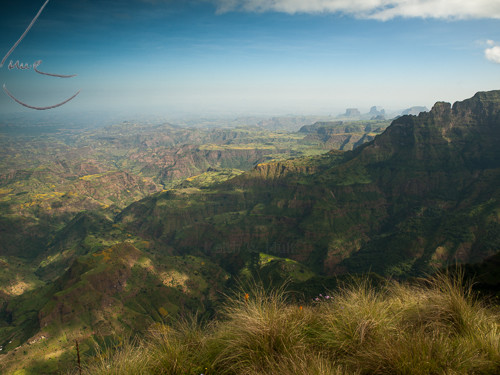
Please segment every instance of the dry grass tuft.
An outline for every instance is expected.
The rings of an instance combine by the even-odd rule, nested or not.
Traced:
[[[342,288],[330,298],[318,303],[301,307],[289,302],[283,288],[268,292],[258,286],[229,298],[220,320],[204,326],[196,318],[183,320],[170,327],[163,326],[151,331],[150,336],[141,343],[130,344],[117,351],[112,358],[104,358],[86,369],[86,374],[218,374],[222,375],[293,374],[343,375],[360,374],[500,374],[500,315],[498,310],[475,298],[470,285],[464,285],[460,277],[441,274],[429,280],[411,285],[393,282],[376,291],[366,282],[353,283]]]

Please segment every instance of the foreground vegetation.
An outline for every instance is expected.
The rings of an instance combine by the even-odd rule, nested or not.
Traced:
[[[368,281],[354,282],[341,288],[332,295],[320,295],[309,304],[301,306],[282,289],[265,292],[261,287],[253,287],[251,292],[228,297],[227,303],[216,322],[200,323],[196,317],[152,328],[147,338],[136,340],[110,350],[101,351],[96,357],[87,358],[83,366],[83,374],[319,374],[498,374],[500,370],[500,314],[497,308],[477,299],[469,285],[464,286],[460,278],[440,275],[411,285],[389,282],[384,286],[373,288]]]

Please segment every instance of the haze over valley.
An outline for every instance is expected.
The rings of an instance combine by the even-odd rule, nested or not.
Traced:
[[[33,0],[8,4],[1,13],[0,178],[0,374],[326,374],[495,374],[500,372],[500,80],[499,4],[489,1],[361,1],[151,0],[62,2]]]

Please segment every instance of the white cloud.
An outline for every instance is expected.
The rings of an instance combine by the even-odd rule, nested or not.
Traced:
[[[216,5],[219,13],[234,11],[263,12],[280,12],[292,14],[297,13],[340,13],[354,16],[360,18],[366,18],[382,20],[389,20],[397,17],[420,18],[459,19],[482,18],[491,18],[500,19],[500,1],[496,0],[212,0]]]
[[[494,44],[496,44],[493,40],[488,40],[486,43],[492,47],[485,49],[485,56],[489,61],[500,64],[500,46]]]

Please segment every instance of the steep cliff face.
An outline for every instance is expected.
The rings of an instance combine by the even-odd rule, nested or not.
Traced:
[[[223,149],[201,149],[197,146],[187,145],[178,150],[164,150],[165,155],[155,160],[154,164],[148,166],[150,172],[152,168],[157,168],[159,179],[167,183],[176,180],[196,175],[207,170],[209,168],[232,168],[244,170],[248,170],[252,168],[267,155],[275,151],[271,149],[239,149],[235,148]]]
[[[291,173],[298,174],[310,174],[314,173],[318,168],[314,165],[302,164],[302,165],[293,161],[285,161],[281,162],[262,163],[257,165],[249,174],[250,176],[255,177],[259,177],[266,180],[269,180],[282,178]]]
[[[162,204],[144,201],[128,208],[123,215],[131,229],[154,240],[157,233],[173,251],[185,252],[200,251],[226,265],[235,265],[237,256],[254,251],[272,252],[282,248],[293,249],[288,256],[326,274],[369,271],[395,275],[419,274],[455,261],[464,262],[480,260],[497,252],[500,244],[494,237],[500,226],[500,150],[497,145],[500,140],[500,92],[479,93],[472,98],[455,104],[437,103],[429,113],[399,118],[382,134],[369,143],[345,154],[331,153],[320,159],[298,159],[285,162],[259,165],[251,172],[241,175],[209,192],[192,191],[184,196],[178,194],[161,196]],[[201,208],[205,203],[214,209]]]
[[[500,91],[475,94],[473,98],[453,104],[438,102],[429,113],[422,113],[418,116],[405,116],[398,119],[381,135],[372,142],[353,152],[349,165],[353,170],[362,167],[367,171],[372,185],[377,187],[386,203],[387,215],[382,232],[377,232],[368,243],[343,264],[349,269],[357,268],[356,264],[369,264],[388,254],[387,262],[391,263],[390,257],[401,259],[391,267],[386,267],[384,271],[402,272],[410,270],[416,271],[437,266],[443,266],[448,262],[468,262],[483,259],[499,250],[498,243],[484,242],[484,236],[491,238],[499,223],[497,215],[499,205],[500,151],[497,145],[500,140]],[[374,270],[382,270],[375,266]]]
[[[372,140],[375,136],[383,131],[389,124],[389,122],[383,121],[374,122],[372,121],[368,123],[364,122],[353,122],[333,121],[331,122],[317,122],[311,125],[307,125],[302,127],[298,132],[307,134],[302,143],[306,144],[315,142],[322,145],[325,149],[346,150],[344,151],[352,150],[361,145]]]
[[[367,162],[396,159],[401,163],[411,163],[416,165],[426,160],[430,163],[453,163],[457,164],[466,163],[469,168],[476,168],[498,167],[499,161],[500,149],[495,146],[500,136],[499,91],[477,93],[474,97],[454,104],[442,102],[436,103],[430,112],[424,112],[416,116],[403,116],[394,121],[389,128],[372,143],[361,148],[355,153]]]

